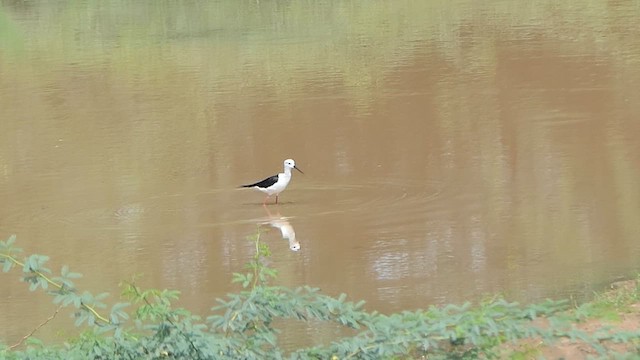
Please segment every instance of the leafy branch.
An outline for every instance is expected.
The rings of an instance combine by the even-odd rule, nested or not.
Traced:
[[[52,271],[44,265],[49,260],[48,256],[35,254],[28,256],[21,260],[17,257],[23,250],[13,246],[16,240],[16,236],[12,235],[5,241],[0,241],[0,262],[3,272],[7,273],[14,268],[22,268],[22,280],[29,284],[29,290],[34,291],[40,288],[54,297],[53,303],[65,307],[71,304],[80,311],[76,315],[76,324],[79,325],[86,321],[89,325],[102,326],[118,326],[121,312],[112,312],[110,319],[100,313],[97,309],[107,307],[100,301],[108,296],[107,292],[95,296],[88,292],[78,293],[72,279],[80,278],[82,274],[71,272],[67,266],[63,266],[59,276],[52,276]]]
[[[179,296],[179,291],[173,290],[158,290],[154,289],[146,290],[142,290],[133,282],[124,282],[125,288],[123,291],[123,296],[127,297],[136,304],[141,304],[136,311],[136,317],[141,320],[147,320],[167,322],[172,326],[168,329],[164,328],[165,332],[171,329],[175,329],[189,344],[194,353],[200,355],[200,351],[188,334],[177,323],[182,318],[191,316],[189,312],[183,309],[173,309],[171,304],[172,300],[177,300]]]
[[[550,301],[525,306],[496,297],[475,305],[468,303],[460,305],[432,306],[425,310],[407,311],[389,315],[365,311],[363,301],[349,302],[345,294],[335,297],[324,295],[316,288],[305,286],[294,288],[273,285],[269,283],[276,275],[276,270],[266,266],[270,248],[261,242],[259,232],[251,237],[256,253],[247,265],[247,273],[233,275],[233,282],[241,284],[242,289],[217,301],[205,323],[185,309],[172,307],[180,292],[172,290],[140,289],[134,281],[123,283],[123,296],[137,307],[131,313],[139,332],[123,328],[120,321],[131,318],[125,309],[130,303],[120,303],[113,305],[109,318],[96,316],[98,308],[105,307],[100,301],[107,295],[78,294],[71,279],[81,276],[63,268],[59,277],[54,276],[43,265],[49,258],[33,254],[22,261],[17,257],[20,250],[13,247],[15,236],[0,244],[0,263],[5,272],[22,265],[25,279],[32,290],[53,288],[54,302],[62,307],[72,304],[81,312],[77,325],[85,321],[93,327],[91,332],[84,332],[78,340],[68,342],[62,347],[27,348],[24,352],[14,350],[54,316],[46,320],[16,345],[9,348],[0,344],[0,358],[7,354],[9,359],[48,358],[55,359],[79,358],[102,359],[108,358],[129,359],[284,359],[376,359],[385,358],[474,359],[478,358],[497,359],[517,349],[519,344],[530,347],[528,340],[535,340],[536,344],[549,345],[560,339],[578,342],[602,355],[608,355],[613,343],[623,344],[628,351],[640,351],[640,331],[627,331],[605,328],[592,332],[583,331],[575,324],[595,310],[587,308],[570,311],[567,301]],[[287,351],[278,344],[280,329],[293,321],[306,322],[308,326],[323,324],[336,330],[351,329],[352,336],[341,337],[329,343]],[[640,284],[626,297],[611,299],[617,306],[640,298]],[[113,335],[104,333],[113,329]]]

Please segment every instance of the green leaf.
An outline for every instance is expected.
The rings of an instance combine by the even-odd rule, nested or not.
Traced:
[[[112,311],[116,312],[121,310],[126,307],[130,306],[131,304],[127,302],[123,302],[125,303],[117,303],[112,306]]]
[[[90,304],[94,303],[94,298],[92,294],[87,291],[84,291],[81,296],[81,299],[82,303],[86,304]]]
[[[26,273],[31,273],[33,268],[31,265],[32,257],[28,257],[30,258],[25,259],[23,268],[23,272]],[[36,263],[34,259],[32,263],[37,265],[37,261]]]
[[[68,291],[73,289],[75,288],[75,284],[71,281],[68,279],[60,277],[56,277],[52,279],[52,280],[62,285],[66,288],[64,291]]]
[[[233,273],[231,282],[234,283],[244,283],[246,280],[247,276],[243,275],[245,274],[237,273]]]
[[[76,308],[80,308],[82,304],[82,297],[80,296],[75,295],[71,300]]]
[[[107,298],[108,296],[109,298],[109,293],[107,292],[103,292],[105,293],[101,293],[95,296],[95,300],[103,300]]]
[[[111,313],[110,318],[111,318],[111,322],[115,323],[119,323],[118,318],[123,319],[129,319],[129,315],[123,309],[131,304],[127,303],[118,303],[114,305],[113,305],[111,309]]]
[[[70,272],[66,274],[66,278],[70,279],[74,279],[81,278],[82,276],[82,274],[80,273]]]
[[[8,260],[5,260],[3,266],[3,272],[5,273],[9,272],[14,265],[14,263]]]
[[[73,293],[70,293],[63,296],[62,297],[62,305],[66,307],[67,306],[73,302],[75,306],[75,299],[79,297],[77,295]],[[79,304],[79,300],[78,299],[78,304]],[[75,307],[79,307],[79,305],[78,306]]]
[[[43,341],[37,338],[33,337],[28,337],[25,342],[27,345],[34,346],[40,348],[44,347],[44,345]]]
[[[35,255],[36,260],[39,268],[43,265],[50,259],[49,256],[43,255]],[[49,272],[50,274],[50,269]]]
[[[76,314],[75,326],[78,327],[86,320],[88,315],[86,313],[82,313],[82,312],[77,315]]]
[[[43,278],[38,278],[38,282],[40,286],[43,290],[47,290],[48,288],[49,283]]]
[[[165,297],[168,299],[174,300],[178,300],[181,293],[179,290],[166,290],[166,288],[163,292],[164,297]]]
[[[7,247],[11,247],[15,242],[17,238],[18,237],[14,234],[12,234],[4,243]]]

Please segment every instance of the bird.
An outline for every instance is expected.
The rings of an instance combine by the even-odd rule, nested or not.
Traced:
[[[252,184],[242,185],[239,187],[244,188],[254,188],[267,194],[267,196],[263,202],[263,206],[266,206],[266,202],[272,195],[276,195],[275,204],[278,204],[278,194],[285,190],[291,179],[292,174],[290,170],[295,169],[304,174],[296,165],[294,159],[286,159],[284,162],[284,172],[267,178]]]

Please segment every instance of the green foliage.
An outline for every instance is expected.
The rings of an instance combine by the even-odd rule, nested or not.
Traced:
[[[579,321],[595,318],[611,322],[616,322],[621,320],[620,312],[631,312],[630,305],[640,301],[640,276],[634,281],[630,281],[617,283],[618,286],[623,286],[629,288],[624,291],[617,291],[600,294],[596,294],[593,301],[578,306],[575,310],[576,319]]]
[[[95,295],[77,290],[72,280],[81,276],[64,266],[56,277],[46,266],[48,256],[34,255],[18,260],[19,249],[13,247],[15,236],[0,244],[0,262],[5,272],[22,268],[22,277],[32,290],[42,289],[53,295],[53,302],[61,307],[72,306],[76,309],[76,325],[88,326],[88,330],[77,338],[62,345],[46,346],[34,337],[29,337],[20,352],[0,344],[0,357],[10,359],[298,359],[402,359],[409,358],[452,359],[502,358],[505,343],[515,343],[522,339],[537,339],[549,344],[563,338],[580,341],[604,355],[607,351],[602,342],[637,343],[640,333],[603,329],[595,333],[586,333],[571,325],[580,312],[573,316],[566,315],[568,301],[551,301],[525,306],[497,298],[473,306],[469,303],[384,315],[363,310],[364,302],[350,302],[344,294],[335,298],[321,294],[318,289],[306,286],[291,289],[270,284],[276,277],[276,271],[265,265],[265,259],[270,255],[268,247],[261,242],[259,233],[251,238],[255,245],[256,252],[245,274],[234,274],[232,281],[241,285],[241,290],[218,300],[211,315],[203,319],[173,305],[180,293],[172,290],[140,289],[133,280],[122,284],[122,298],[127,301],[112,305],[108,316],[97,313],[106,309],[107,294]],[[339,328],[353,329],[354,334],[329,343],[287,352],[278,345],[278,337],[282,319],[314,323],[323,322]],[[513,350],[512,358],[523,358],[536,353],[538,349],[524,346],[524,350]],[[546,319],[547,325],[541,325],[540,319]]]
[[[100,294],[95,296],[88,292],[78,293],[72,280],[82,276],[77,273],[70,272],[67,266],[63,266],[58,276],[52,276],[52,270],[45,266],[50,257],[36,254],[28,256],[21,260],[17,257],[23,250],[13,247],[17,236],[13,235],[8,239],[0,242],[0,264],[2,264],[3,272],[8,272],[17,267],[22,268],[22,281],[28,283],[30,292],[42,289],[54,297],[53,302],[63,307],[71,305],[77,309],[76,316],[76,325],[80,325],[86,322],[90,325],[112,325],[111,321],[99,314],[97,310],[107,306],[102,302],[109,294]]]

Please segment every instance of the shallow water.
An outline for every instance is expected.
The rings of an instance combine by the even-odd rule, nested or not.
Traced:
[[[50,255],[53,270],[65,264],[86,276],[78,283],[89,291],[118,293],[118,283],[140,273],[143,286],[180,289],[184,306],[205,315],[217,298],[234,289],[229,280],[253,256],[253,244],[245,238],[260,229],[273,254],[269,263],[279,271],[278,283],[289,286],[312,285],[333,296],[345,291],[353,299],[366,299],[368,309],[388,312],[477,299],[496,292],[522,302],[562,296],[582,297],[607,283],[636,273],[640,264],[640,133],[638,84],[640,80],[640,10],[637,2],[594,1],[577,5],[552,2],[470,1],[442,2],[406,1],[368,3],[194,2],[14,2],[0,2],[0,238],[15,234],[26,252]],[[0,284],[0,323],[16,325],[0,328],[0,342],[12,344],[56,310],[46,295],[29,293],[16,274],[3,274]],[[236,186],[276,174],[290,156],[306,174],[295,173],[279,204],[262,208],[263,194]],[[70,328],[64,315],[38,332],[43,338],[62,338]],[[301,335],[290,343],[312,341]]]

